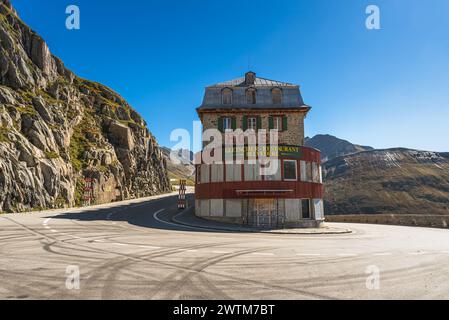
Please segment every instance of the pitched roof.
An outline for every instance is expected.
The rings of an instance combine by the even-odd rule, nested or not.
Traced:
[[[254,83],[255,84],[250,86],[259,87],[296,87],[298,86],[290,83],[288,83],[257,77],[256,77]],[[220,83],[209,86],[210,87],[243,87],[248,86],[245,81],[245,77],[241,77],[241,78],[236,79],[225,82]]]

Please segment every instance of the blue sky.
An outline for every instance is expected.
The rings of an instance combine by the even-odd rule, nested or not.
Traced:
[[[370,0],[298,0],[282,1],[255,0],[123,1],[97,0],[11,0],[22,19],[45,38],[53,53],[61,58],[70,69],[82,77],[108,85],[123,96],[147,120],[149,127],[161,145],[171,146],[175,144],[169,140],[171,131],[176,128],[192,129],[192,121],[197,119],[195,108],[200,105],[205,86],[242,76],[250,68],[262,77],[300,84],[305,102],[313,107],[306,121],[306,135],[311,136],[320,133],[329,133],[356,143],[370,145],[377,148],[404,147],[436,151],[449,151],[449,0]],[[378,5],[381,11],[381,30],[369,30],[365,28],[365,8],[371,4]],[[78,5],[81,11],[81,29],[69,31],[65,27],[66,7],[72,4]]]

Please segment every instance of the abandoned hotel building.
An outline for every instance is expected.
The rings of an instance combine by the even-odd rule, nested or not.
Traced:
[[[207,165],[202,159],[196,160],[195,211],[197,216],[212,220],[250,226],[272,228],[295,227],[320,227],[324,220],[323,195],[323,186],[321,172],[320,151],[304,146],[304,119],[311,108],[304,104],[298,85],[260,78],[253,72],[248,72],[242,78],[206,87],[203,103],[197,110],[203,126],[203,131],[210,129],[218,129],[223,135],[223,161]],[[247,160],[248,152],[248,142],[246,138],[243,152],[245,159],[242,164],[235,161],[227,162],[226,153],[233,152],[233,158],[238,150],[234,146],[231,151],[225,143],[225,133],[240,129],[244,132],[266,130],[278,130],[278,145],[276,150],[278,169],[275,174],[263,175],[260,171],[259,160],[255,163]]]

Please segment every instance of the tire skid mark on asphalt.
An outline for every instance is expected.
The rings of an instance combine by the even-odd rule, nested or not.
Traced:
[[[321,276],[319,277],[310,277],[302,279],[297,279],[297,282],[301,283],[303,288],[317,289],[321,289],[335,287],[339,287],[343,285],[353,284],[355,285],[360,284],[364,284],[368,275],[364,273],[358,273],[356,274],[348,274],[329,277],[330,276],[325,277]],[[394,269],[381,271],[382,282],[384,287],[386,282],[391,281],[399,282],[404,281],[412,282],[413,277],[420,278],[423,274],[427,274],[431,275],[434,271],[434,264],[430,262],[424,265],[417,265],[412,267],[408,266]]]
[[[163,296],[156,298],[161,299],[174,299],[186,283],[186,282],[190,281],[192,277],[203,272],[207,268],[220,262],[239,256],[244,255],[260,250],[261,249],[247,249],[240,251],[222,255],[211,259],[199,259],[199,261],[190,265],[183,270],[182,271],[176,270],[163,279],[158,286],[154,289],[151,298],[155,299],[157,295],[162,292]],[[177,278],[181,278],[174,282],[172,280]],[[165,296],[163,292],[167,292]]]
[[[135,256],[131,256],[124,254],[117,254],[121,256],[118,262],[112,265],[114,268],[114,272],[109,273],[108,281],[104,283],[105,285],[102,290],[101,298],[107,298],[111,289],[114,279],[115,281],[116,274],[122,270],[126,267],[136,263],[148,263],[152,264],[161,265],[165,267],[170,267],[178,270],[184,270],[184,268],[177,265],[176,264],[164,263],[153,259],[164,257],[182,252],[182,250],[191,249],[197,249],[206,247],[223,246],[221,245],[234,244],[232,243],[215,243],[206,245],[203,244],[178,248],[166,248],[162,250],[145,255]],[[104,268],[110,268],[111,266],[110,262],[108,262],[95,269],[90,271],[91,276],[90,278],[91,280],[100,279],[104,272]],[[99,275],[95,275],[96,271],[99,271]]]
[[[240,283],[249,283],[258,286],[274,289],[281,291],[285,291],[292,292],[306,296],[310,298],[323,299],[335,299],[328,296],[312,293],[308,291],[297,289],[291,288],[287,288],[282,286],[271,284],[261,281],[254,280],[227,275],[220,274],[206,271],[206,268],[216,264],[223,261],[236,257],[249,254],[255,251],[272,249],[271,247],[269,248],[261,248],[248,250],[244,250],[239,252],[227,255],[222,256],[212,260],[207,259],[204,265],[198,270],[198,268],[194,268],[193,271],[196,271],[192,275],[200,274],[204,276],[208,275],[212,275],[218,277],[224,278],[228,280],[230,279]],[[192,273],[187,273],[186,277],[191,277]],[[177,292],[176,290],[168,292]]]

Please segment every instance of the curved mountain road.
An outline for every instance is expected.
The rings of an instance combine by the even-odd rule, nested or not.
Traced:
[[[132,201],[83,209],[74,209],[67,212],[58,211],[30,214],[0,215],[0,299],[383,299],[449,299],[449,230],[373,225],[339,225],[353,230],[353,234],[331,235],[310,235],[242,233],[223,232],[190,228],[173,222],[171,218],[178,213],[175,196],[165,196],[157,199]],[[73,280],[79,270],[79,290]]]

